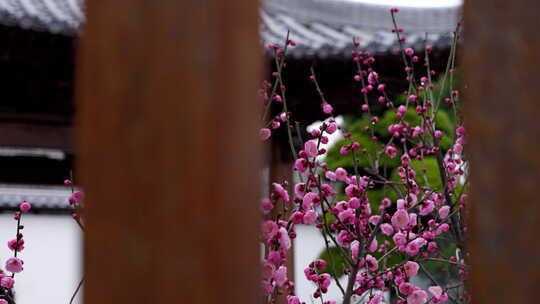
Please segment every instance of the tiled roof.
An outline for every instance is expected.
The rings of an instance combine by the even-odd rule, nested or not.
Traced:
[[[283,43],[288,29],[290,33],[290,38],[298,42],[298,47],[290,49],[290,54],[296,57],[315,55],[320,56],[351,56],[353,36],[360,42],[363,50],[380,54],[394,51],[398,46],[396,35],[391,32],[393,26],[389,11],[391,6],[380,4],[364,3],[360,1],[346,0],[328,0],[324,1],[316,0],[265,0],[261,14],[261,35],[264,42]],[[412,6],[402,7],[397,15],[398,26],[404,28],[405,46],[418,49],[422,48],[427,35],[427,43],[440,48],[448,47],[451,42],[451,34],[460,18],[461,8],[458,0],[456,5],[429,7],[416,7]]]
[[[73,35],[77,33],[84,19],[83,6],[83,0],[0,0],[0,23],[7,25],[16,25],[25,28],[37,30],[42,30],[60,34]]]
[[[71,209],[67,199],[71,194],[70,188],[65,186],[47,186],[0,184],[0,210],[17,208],[24,199],[30,202],[34,211],[53,210],[65,211]]]
[[[316,55],[321,56],[350,56],[351,37],[357,37],[366,50],[376,53],[392,52],[397,46],[395,37],[389,30],[392,26],[388,10],[390,6],[384,4],[384,0],[374,3],[363,0],[264,0],[261,11],[261,22],[260,31],[263,44],[283,42],[286,32],[290,31],[291,38],[298,42],[298,47],[291,50],[291,54],[296,57]],[[84,0],[0,0],[0,23],[67,35],[77,35],[84,20]],[[427,32],[429,43],[441,47],[447,47],[450,42],[450,34],[459,18],[461,7],[458,0],[457,4],[423,7],[407,6],[401,8],[398,18],[401,27],[405,28],[406,45],[417,48],[422,46]]]

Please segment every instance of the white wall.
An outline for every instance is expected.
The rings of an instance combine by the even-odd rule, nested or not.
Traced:
[[[295,225],[297,236],[294,243],[294,271],[296,288],[295,291],[303,302],[319,304],[321,300],[312,298],[312,295],[315,290],[315,284],[307,280],[303,271],[309,264],[316,259],[325,248],[324,243],[324,239],[318,229],[313,226],[299,225]],[[343,296],[333,279],[327,294],[323,295],[325,301],[333,300],[338,303],[342,303]],[[348,276],[341,276],[340,281],[341,285],[346,289]],[[383,303],[389,303],[389,293],[385,292]],[[353,301],[366,303],[368,299],[354,298]]]
[[[297,237],[294,242],[294,268],[296,292],[302,301],[306,301],[306,303],[320,303],[320,299],[313,299],[312,295],[316,288],[314,283],[307,280],[304,274],[304,269],[312,262],[316,259],[325,248],[324,243],[324,239],[318,229],[312,226],[300,225],[296,225],[295,228],[297,235]],[[325,301],[334,300],[340,303],[342,298],[341,293],[334,281],[332,281],[327,294],[323,295]],[[340,280],[342,286],[346,286],[347,282],[347,277],[343,276]]]
[[[25,250],[18,255],[24,262],[24,271],[15,277],[16,281],[15,288],[17,304],[51,303],[68,304],[71,297],[82,275],[82,235],[78,226],[69,215],[44,215],[24,214],[22,222],[25,227],[23,231],[25,242]],[[300,298],[308,303],[321,303],[317,300],[312,302],[311,294],[315,291],[315,286],[305,278],[303,270],[308,264],[315,260],[324,248],[323,238],[318,230],[312,226],[296,225],[296,231],[298,236],[294,242],[295,250],[294,265],[295,263],[296,292]],[[0,268],[4,268],[5,260],[14,253],[7,248],[7,241],[15,237],[16,222],[12,219],[12,214],[0,214]],[[337,300],[340,304],[341,294],[333,281],[329,291],[325,296],[325,300]],[[73,303],[81,303],[82,291]],[[341,281],[344,286],[347,284],[344,276]]]
[[[44,215],[24,214],[22,221],[24,228],[23,233],[25,241],[25,249],[18,255],[24,262],[24,271],[15,276],[16,304],[52,303],[68,304],[71,297],[81,277],[82,247],[82,235],[78,226],[69,215]],[[16,230],[16,221],[12,219],[12,214],[5,213],[0,215],[0,267],[4,270],[5,260],[14,254],[7,247],[7,241],[15,238]],[[81,291],[74,303],[81,303]]]

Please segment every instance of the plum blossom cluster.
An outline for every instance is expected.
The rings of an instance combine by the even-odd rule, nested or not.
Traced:
[[[13,252],[13,256],[9,258],[5,261],[5,271],[0,269],[0,304],[15,303],[13,296],[13,288],[15,284],[15,274],[22,272],[23,270],[24,261],[20,258],[19,254],[25,249],[25,243],[22,231],[24,228],[22,221],[23,214],[29,212],[31,208],[31,204],[27,201],[23,201],[19,206],[19,211],[15,211],[13,218],[16,222],[16,232],[15,237],[7,242],[7,247]]]
[[[284,84],[281,76],[288,48],[297,44],[288,38],[282,46],[272,44],[267,47],[274,51],[276,70],[273,74],[274,82],[265,82],[260,94],[266,104],[265,125],[260,132],[261,140],[267,140],[275,129],[285,125],[295,160],[294,167],[300,181],[291,186],[288,182],[273,182],[270,198],[262,200],[261,209],[267,215],[262,227],[261,240],[265,247],[262,276],[262,290],[267,303],[274,303],[280,296],[290,304],[309,303],[312,299],[300,299],[295,293],[294,284],[287,268],[287,254],[296,235],[296,225],[309,225],[317,228],[324,237],[326,250],[334,248],[337,253],[328,260],[318,259],[307,265],[304,271],[305,278],[313,284],[312,298],[324,304],[337,303],[324,297],[333,284],[343,295],[341,303],[383,303],[389,294],[393,303],[404,304],[445,303],[469,303],[471,298],[464,290],[464,282],[468,271],[465,221],[467,198],[467,164],[464,152],[467,133],[459,114],[459,92],[451,86],[459,26],[456,30],[446,72],[440,78],[444,86],[441,91],[449,91],[449,98],[438,96],[433,80],[436,74],[430,67],[429,60],[433,47],[426,45],[422,56],[416,54],[415,50],[403,47],[404,31],[396,25],[397,9],[391,9],[391,16],[404,65],[404,73],[409,86],[402,101],[393,99],[386,91],[387,86],[373,67],[375,58],[363,50],[359,42],[353,40],[353,62],[358,72],[352,79],[361,85],[359,107],[368,123],[361,129],[371,141],[367,143],[358,142],[345,126],[338,125],[332,115],[334,110],[323,94],[314,70],[308,77],[321,97],[321,111],[329,117],[319,128],[311,131],[299,149],[293,144],[291,120],[295,116],[288,111]],[[347,141],[339,148],[340,157],[351,159],[352,168],[335,168],[324,160],[328,152],[320,146],[328,142],[328,136],[341,129]],[[455,127],[449,132],[438,128],[438,114],[443,104],[451,108],[455,116]],[[382,129],[389,135],[381,139],[376,131],[382,120],[371,111],[374,103],[384,106],[394,122]],[[452,280],[440,281],[436,273],[432,273],[432,264],[442,264],[454,275]],[[268,118],[270,104],[280,103],[282,110],[276,117]],[[379,188],[389,189],[384,197],[376,198],[369,195]],[[436,164],[430,171],[418,166],[429,158]],[[416,282],[419,275],[427,280],[430,285],[422,287]],[[384,162],[396,162],[396,166],[389,174]],[[337,273],[337,259],[344,265],[343,270]],[[340,276],[347,276],[347,284],[341,284]]]
[[[79,210],[81,210],[83,206],[84,197],[84,193],[81,191],[77,190],[76,191],[72,181],[73,180],[68,179],[64,180],[64,185],[69,186],[71,189],[71,194],[68,198],[68,202],[72,208],[73,210],[72,214],[71,215],[72,217],[84,232],[84,228],[81,216],[80,215]]]
[[[64,185],[71,187],[71,194],[68,198],[68,202],[72,209],[71,215],[82,231],[84,232],[84,227],[82,218],[80,212],[84,206],[84,197],[85,197],[83,192],[75,189],[73,181],[73,178],[64,180]],[[82,286],[84,282],[84,277],[80,281],[70,300],[70,304],[74,301],[75,298]]]
[[[15,238],[8,241],[6,246],[13,252],[13,256],[5,261],[5,271],[0,269],[0,304],[15,304],[13,289],[15,282],[15,274],[22,272],[23,270],[24,261],[18,256],[25,248],[25,243],[22,231],[25,226],[21,224],[24,213],[28,213],[32,207],[28,201],[23,201],[19,206],[19,211],[15,212],[13,219],[17,222]],[[72,216],[82,230],[84,229],[81,217],[78,210],[81,208],[84,200],[84,192],[75,190],[72,180],[66,179],[63,184],[71,188],[71,194],[68,198],[68,202],[73,209]],[[82,279],[79,285],[73,295],[70,302],[72,303],[83,282]]]

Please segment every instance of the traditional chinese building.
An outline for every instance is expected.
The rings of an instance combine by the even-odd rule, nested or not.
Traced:
[[[76,156],[73,118],[75,107],[73,100],[75,50],[84,22],[84,4],[82,0],[0,0],[0,89],[3,94],[0,103],[0,196],[0,209],[13,211],[21,199],[28,199],[34,206],[34,211],[43,214],[69,214],[70,210],[66,200],[70,190],[60,184],[69,176]],[[260,26],[261,46],[271,43],[283,43],[288,31],[291,39],[297,41],[297,46],[290,49],[290,56],[284,74],[290,108],[302,128],[323,117],[317,92],[308,80],[310,67],[314,67],[325,95],[337,114],[359,114],[359,85],[353,79],[355,69],[351,55],[353,38],[360,42],[362,50],[370,52],[376,59],[375,66],[392,92],[400,92],[406,85],[400,59],[394,54],[398,46],[395,35],[389,31],[393,27],[388,11],[390,7],[402,4],[398,19],[399,26],[405,29],[405,45],[421,52],[426,44],[434,45],[432,68],[441,71],[449,52],[451,34],[460,15],[461,2],[450,0],[439,3],[420,1],[416,4],[389,1],[355,0],[265,0],[260,11]],[[268,168],[270,179],[290,178],[290,156],[283,137],[278,135],[274,140]],[[77,240],[76,225],[56,226],[62,230],[71,229],[68,243]],[[75,284],[78,280],[73,278],[77,272],[65,273],[65,280]],[[269,72],[274,62],[272,55],[269,51],[266,58]],[[303,259],[314,258],[307,253],[297,263],[304,264]],[[45,301],[62,301],[52,296]],[[309,242],[300,240],[305,246],[310,247]],[[57,234],[53,229],[47,233]],[[69,246],[60,242],[60,246]]]

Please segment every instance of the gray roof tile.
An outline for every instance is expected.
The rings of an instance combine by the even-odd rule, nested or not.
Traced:
[[[295,57],[309,56],[350,55],[353,36],[357,37],[365,50],[375,53],[393,51],[397,46],[395,36],[389,32],[392,25],[387,7],[382,0],[377,4],[348,0],[264,0],[261,12],[261,35],[262,43],[282,43],[287,32],[290,31],[291,38],[297,41],[298,47],[291,49],[291,54]],[[7,25],[17,25],[21,27],[67,35],[77,35],[84,21],[84,0],[1,0],[0,5],[0,23]],[[406,43],[408,47],[421,48],[426,31],[430,43],[445,48],[451,43],[448,33],[452,31],[461,13],[460,5],[438,6],[431,7],[404,7],[398,15],[399,25],[405,28],[408,39]]]

